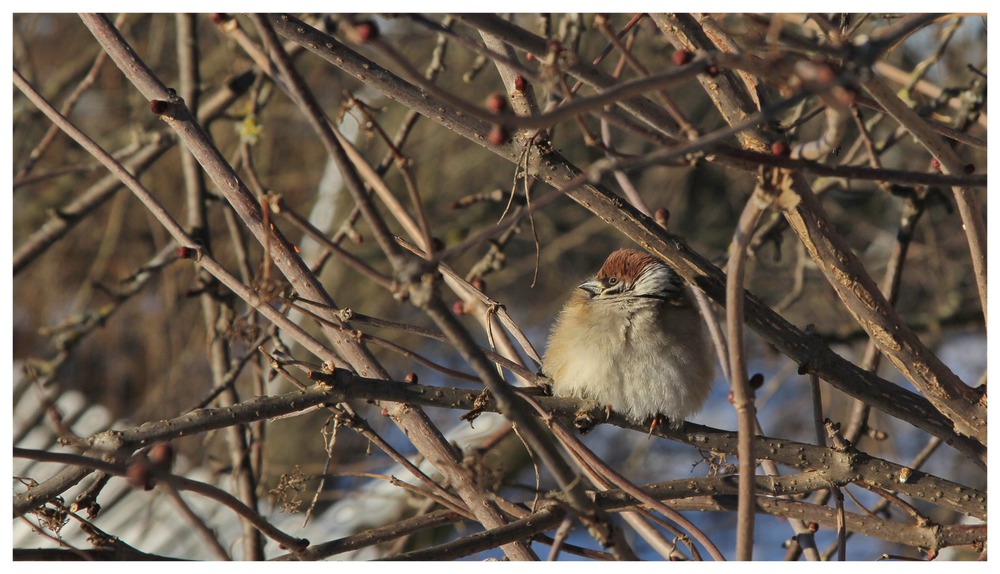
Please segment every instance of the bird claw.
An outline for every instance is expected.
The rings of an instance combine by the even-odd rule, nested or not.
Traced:
[[[651,423],[649,428],[649,432],[647,438],[649,439],[658,426],[663,426],[667,422],[667,418],[663,415],[658,413],[652,417]]]

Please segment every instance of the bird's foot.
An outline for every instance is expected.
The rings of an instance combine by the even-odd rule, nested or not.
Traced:
[[[675,424],[662,414],[658,413],[652,417],[647,438],[649,439],[657,428],[668,424],[670,428],[675,428]]]

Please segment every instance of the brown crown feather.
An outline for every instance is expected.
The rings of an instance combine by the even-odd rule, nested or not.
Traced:
[[[647,253],[623,248],[611,253],[597,274],[598,279],[613,277],[633,282],[649,264],[656,263],[656,259]]]

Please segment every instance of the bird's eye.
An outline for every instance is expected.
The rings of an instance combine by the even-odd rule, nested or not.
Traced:
[[[609,286],[613,286],[617,284],[619,280],[617,277],[609,277],[608,282]]]

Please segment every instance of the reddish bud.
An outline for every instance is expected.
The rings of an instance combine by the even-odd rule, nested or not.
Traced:
[[[771,143],[771,151],[772,155],[780,157],[786,157],[790,155],[790,149],[787,143],[781,140],[778,140]]]
[[[528,62],[532,62],[536,60],[536,56],[533,53],[530,52],[526,53],[525,57]]]
[[[719,75],[720,72],[719,67],[713,64],[706,67],[705,73],[711,77],[715,77]]]
[[[363,20],[355,23],[354,26],[354,31],[357,37],[358,43],[366,43],[378,37],[379,33],[379,30],[376,24],[370,20]]]
[[[229,15],[225,13],[213,13],[210,17],[213,23],[218,24],[222,24],[229,21],[231,19]]]
[[[507,131],[502,125],[495,124],[488,135],[488,141],[493,145],[499,146],[507,142],[509,138]]]
[[[658,225],[665,229],[667,228],[669,220],[670,214],[669,210],[665,208],[661,207],[657,208],[654,214],[654,219]]]
[[[940,171],[941,165],[939,160],[935,158],[933,160],[932,158],[931,166],[935,169]]]
[[[409,372],[404,378],[404,382],[411,384],[416,384],[418,381],[418,376],[413,372]]]
[[[516,75],[514,78],[514,89],[519,92],[524,92],[527,88],[528,84],[524,77],[520,75]]]
[[[195,248],[183,246],[176,249],[176,254],[179,259],[197,259],[197,254],[198,250]]]
[[[505,97],[498,93],[492,93],[487,98],[486,105],[489,110],[494,113],[501,113],[507,108],[507,101]]]
[[[857,93],[848,87],[834,86],[830,92],[835,102],[844,107],[849,107],[854,106],[857,99]]]
[[[162,469],[166,470],[170,468],[174,459],[174,449],[170,443],[160,442],[151,447],[148,454],[149,461],[154,465]]]
[[[460,316],[465,314],[465,309],[463,301],[460,300],[453,303],[452,308],[453,313]]]
[[[165,101],[161,100],[151,100],[149,105],[152,112],[157,115],[161,115],[165,113],[169,107],[169,103]]]
[[[821,64],[817,65],[816,74],[816,81],[824,85],[834,82],[836,78],[836,74],[830,66],[822,62]]]
[[[734,395],[733,391],[730,390],[727,396],[727,400],[730,404],[734,404]]]
[[[485,280],[480,277],[476,277],[470,282],[473,287],[481,292],[485,292],[486,284]]]
[[[126,469],[126,478],[131,485],[136,488],[142,488],[145,490],[151,490],[153,486],[152,479],[152,470],[150,462],[145,456],[139,456],[131,462]]]
[[[975,165],[971,163],[970,164],[966,164],[964,167],[964,173],[972,175],[975,171]]]
[[[677,66],[682,66],[690,62],[693,58],[693,53],[687,50],[678,50],[673,53],[672,58],[673,63]]]

